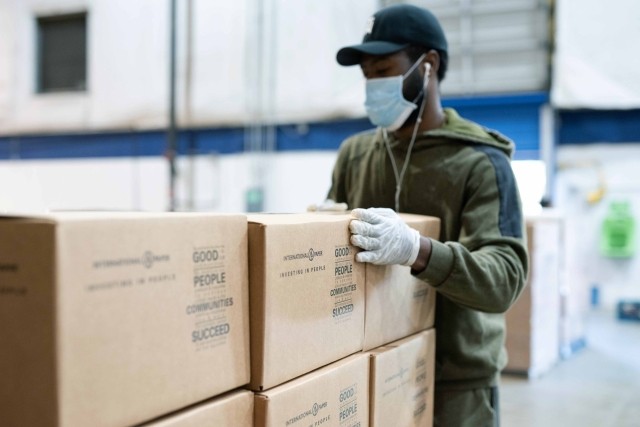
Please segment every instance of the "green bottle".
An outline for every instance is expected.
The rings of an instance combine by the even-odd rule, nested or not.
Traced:
[[[635,220],[631,211],[631,207],[629,201],[615,201],[610,204],[608,213],[602,224],[602,232],[600,248],[603,256],[615,258],[628,258],[634,256],[635,244]]]

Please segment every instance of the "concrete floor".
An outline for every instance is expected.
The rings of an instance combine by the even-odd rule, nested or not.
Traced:
[[[588,314],[586,325],[586,347],[564,360],[537,379],[503,375],[500,392],[502,427],[640,427],[640,322],[616,320],[614,312],[594,311]]]

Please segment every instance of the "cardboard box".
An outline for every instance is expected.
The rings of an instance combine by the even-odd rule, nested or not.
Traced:
[[[409,267],[399,265],[389,266],[380,266],[372,264],[366,264],[365,309],[365,334],[363,348],[369,350],[429,328],[433,327],[435,319],[435,309],[436,291],[425,282],[412,276]],[[422,236],[438,239],[440,230],[440,219],[432,217],[408,214],[400,214],[403,220],[411,227],[419,231]]]
[[[431,329],[369,352],[370,354],[370,427],[381,427],[396,426],[400,427],[419,426],[432,426],[433,422],[434,381],[435,376],[435,330]]]
[[[506,334],[505,345],[508,356],[508,362],[504,372],[523,374],[532,377],[539,377],[559,361],[560,349],[561,278],[562,238],[562,218],[549,212],[545,212],[536,216],[528,215],[526,221],[530,268],[527,285],[518,299],[506,313]]]
[[[253,427],[254,396],[252,392],[247,390],[237,390],[193,406],[140,426],[141,427]]]
[[[251,350],[251,389],[256,391],[268,389],[361,350],[364,330],[364,265],[355,261],[355,248],[350,245],[348,225],[351,217],[346,215],[284,214],[249,215]]]
[[[100,213],[69,213],[29,218],[0,218],[0,404],[3,426],[121,426],[139,423],[244,385],[249,381],[248,330],[247,226],[244,215]]]
[[[369,360],[367,354],[359,353],[267,391],[256,394],[254,420],[256,427],[307,427],[311,426],[334,427],[368,427],[369,410],[368,405]]]

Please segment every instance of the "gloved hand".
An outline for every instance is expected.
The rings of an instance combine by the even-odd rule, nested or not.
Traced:
[[[360,262],[369,262],[374,264],[383,265],[399,264],[407,266],[413,265],[417,258],[420,247],[420,235],[418,231],[411,228],[391,209],[385,208],[371,208],[367,209],[353,209],[352,214],[352,219],[349,227],[352,234],[350,243],[365,250],[356,254],[356,260]]]
[[[347,208],[348,208],[346,203],[337,203],[333,200],[327,199],[321,204],[313,204],[308,206],[307,211],[310,212],[320,211],[321,212],[346,212]]]

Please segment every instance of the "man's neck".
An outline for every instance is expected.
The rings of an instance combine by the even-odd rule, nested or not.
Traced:
[[[423,113],[422,114],[422,120],[418,128],[418,133],[426,132],[441,127],[444,123],[445,118],[443,109],[439,102],[434,104],[432,101],[431,105],[426,105]],[[410,141],[416,122],[411,123],[407,123],[392,134],[399,139],[405,141]]]

